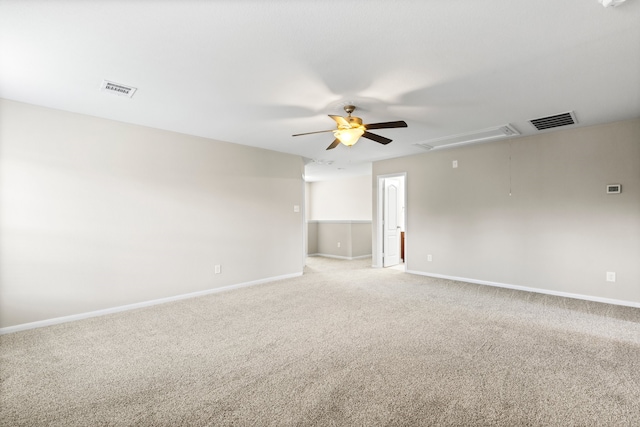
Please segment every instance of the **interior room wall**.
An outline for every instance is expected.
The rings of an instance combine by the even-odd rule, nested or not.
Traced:
[[[430,152],[415,156],[376,162],[373,166],[374,185],[378,175],[407,172],[407,271],[501,285],[526,287],[543,291],[634,305],[640,304],[640,159],[640,119],[629,121],[543,133],[533,136]],[[377,252],[377,190],[372,202],[374,217],[373,253]],[[622,184],[622,194],[606,194],[606,184]],[[616,282],[606,282],[606,272],[616,272]],[[458,168],[452,168],[453,159],[458,161]]]
[[[371,212],[370,208],[372,198],[371,175],[349,177],[324,181],[319,181],[307,183],[307,209],[309,213],[307,225],[308,242],[307,251],[308,255],[320,255],[348,259],[360,258],[371,255]]]
[[[309,220],[372,220],[372,213],[370,208],[372,199],[371,190],[371,175],[350,177],[331,180],[312,182],[310,184],[310,205]]]
[[[303,266],[303,212],[294,212],[293,206],[304,204],[303,163],[301,157],[60,111],[0,99],[0,327],[24,324],[250,282],[301,274]],[[220,274],[215,274],[214,265],[221,265]]]
[[[305,210],[304,208],[305,214],[305,220],[307,221],[312,218],[311,217],[311,199],[310,201],[311,193],[311,182],[305,182]]]

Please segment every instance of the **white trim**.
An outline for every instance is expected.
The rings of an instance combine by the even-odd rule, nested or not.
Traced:
[[[320,253],[316,253],[314,254],[309,254],[306,256],[313,257],[322,257],[338,259],[349,260],[353,260],[369,258],[373,255],[370,254],[353,257],[340,256],[336,255],[326,254]]]
[[[610,304],[640,308],[640,302],[627,301],[600,297],[587,295],[570,293],[530,287],[473,279],[422,272],[419,271],[407,270],[406,273],[437,278],[483,285],[505,288],[529,292],[558,296],[563,297],[590,301]]]
[[[218,293],[280,280],[302,276],[302,272],[283,275],[232,285],[201,291],[152,300],[121,306],[89,312],[66,316],[39,321],[1,328],[0,329],[0,335],[6,334],[64,323],[121,312],[131,310],[197,297]]]
[[[307,220],[307,223],[314,223],[335,224],[371,224],[373,220]]]

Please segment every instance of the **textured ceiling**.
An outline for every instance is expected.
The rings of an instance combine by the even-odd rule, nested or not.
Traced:
[[[537,132],[527,121],[531,119],[573,110],[581,126],[640,117],[640,0],[630,0],[616,8],[604,8],[595,0],[480,1],[474,0],[440,1],[420,0],[379,1],[251,0],[219,1],[0,1],[0,97],[58,109],[300,155],[319,162],[308,165],[307,174],[313,179],[360,173],[371,161],[425,152],[415,144],[510,123],[525,136]],[[336,125],[326,114],[344,114],[342,106],[353,102],[365,123],[405,119],[409,128],[375,131],[394,140],[386,146],[364,139],[351,148],[342,146],[326,151],[334,136],[328,133],[291,138],[291,134],[329,129]],[[103,78],[138,88],[132,99],[110,95],[99,90]]]

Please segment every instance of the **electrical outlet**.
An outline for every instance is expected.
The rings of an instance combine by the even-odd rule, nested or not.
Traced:
[[[458,162],[457,160],[453,160],[452,163],[452,167],[454,168],[458,168]]]
[[[215,274],[220,274],[221,272],[221,266],[219,265],[215,265]]]
[[[609,282],[615,282],[616,280],[616,273],[614,272],[607,272],[606,275],[606,281]]]
[[[299,213],[300,211],[300,206],[298,205],[294,205],[293,209],[294,211],[294,213]]]
[[[340,248],[341,246],[341,242],[337,242],[337,247]]]
[[[430,254],[427,255],[427,260],[428,262],[432,262],[432,255]]]

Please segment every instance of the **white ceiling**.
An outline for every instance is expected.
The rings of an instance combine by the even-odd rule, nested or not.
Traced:
[[[90,1],[0,1],[0,97],[105,118],[300,155],[326,164],[308,164],[307,177],[313,180],[369,172],[371,161],[425,152],[414,144],[510,123],[525,136],[537,132],[527,120],[574,110],[580,126],[640,117],[640,0],[630,0],[617,7],[605,8],[595,0],[546,0],[526,1],[334,0]],[[364,138],[353,147],[324,150],[333,140],[331,133],[293,137],[294,133],[331,129],[336,125],[326,114],[344,114],[342,106],[354,102],[365,123],[405,120],[409,128],[374,131],[394,140],[386,147]],[[98,90],[104,79],[138,88],[132,99],[114,96]]]

